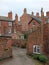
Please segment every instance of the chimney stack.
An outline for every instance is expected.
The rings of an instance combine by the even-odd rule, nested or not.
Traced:
[[[47,11],[46,14],[47,17],[49,17],[49,11]]]
[[[34,16],[34,12],[32,12],[31,15]]]
[[[8,15],[9,18],[12,19],[12,12],[9,12]]]
[[[42,7],[41,9],[41,16],[42,24],[46,23],[45,22],[44,14],[43,9]]]
[[[24,14],[27,14],[27,10],[28,9],[24,8]]]
[[[41,17],[45,16],[44,15],[43,8],[41,8]]]
[[[39,13],[37,11],[36,16],[37,17],[39,17]]]
[[[15,24],[18,25],[18,15],[16,13],[15,18]]]

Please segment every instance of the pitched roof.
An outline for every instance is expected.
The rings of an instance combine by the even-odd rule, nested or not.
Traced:
[[[40,18],[39,18],[35,16],[30,16],[32,15],[28,14],[32,19],[30,20],[28,24],[29,24],[33,21],[31,20],[36,20],[40,25],[42,21]]]
[[[15,22],[13,20],[9,18],[4,16],[0,16],[0,21],[9,21],[7,22],[11,21],[9,22]]]

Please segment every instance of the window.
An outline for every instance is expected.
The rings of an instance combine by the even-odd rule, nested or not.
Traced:
[[[49,20],[48,18],[48,22],[49,24]]]
[[[24,36],[22,34],[21,39],[24,39]]]
[[[12,32],[11,27],[9,27],[8,32],[9,33],[11,33]]]
[[[40,46],[38,45],[34,45],[33,48],[33,53],[38,54],[40,54]]]
[[[16,29],[14,29],[14,33],[16,33]]]
[[[2,30],[4,30],[4,34],[6,34],[8,32],[6,31],[7,29],[4,25],[4,29]]]
[[[12,26],[12,22],[8,22],[8,25],[11,26]]]
[[[1,20],[0,22],[0,27],[1,25]]]
[[[32,25],[35,26],[35,22],[33,22]]]

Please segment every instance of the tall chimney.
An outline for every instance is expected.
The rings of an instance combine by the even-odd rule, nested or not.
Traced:
[[[8,15],[9,18],[12,19],[12,12],[9,12]]]
[[[39,13],[37,11],[36,16],[37,17],[39,17]]]
[[[42,23],[43,25],[45,21],[44,16],[43,8],[41,8],[41,17]]]
[[[49,17],[49,11],[47,11],[46,14],[47,17]]]
[[[15,24],[18,25],[18,15],[16,13],[15,18]]]
[[[33,13],[32,11],[31,16],[34,16],[34,12]]]
[[[27,10],[28,9],[24,8],[24,14],[27,14]]]

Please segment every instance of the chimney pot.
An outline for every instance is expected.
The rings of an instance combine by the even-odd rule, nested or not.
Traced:
[[[8,17],[11,19],[12,19],[12,11],[8,13]]]
[[[34,12],[33,11],[31,15],[34,16]]]
[[[39,17],[39,13],[37,11],[36,16]]]
[[[49,10],[47,13],[46,11],[46,16],[48,16],[49,18]]]
[[[27,9],[25,7],[24,9],[24,14],[28,13],[27,12]]]

